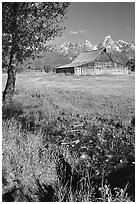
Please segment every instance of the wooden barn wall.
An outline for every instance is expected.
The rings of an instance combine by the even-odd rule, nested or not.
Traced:
[[[69,73],[74,74],[74,67],[69,67],[71,68],[60,68],[56,69],[56,73]]]
[[[129,72],[128,67],[124,67],[120,66],[122,67],[112,67],[111,69],[107,69],[107,68],[102,69],[102,74],[107,74],[118,75],[122,75],[129,74]]]
[[[109,62],[94,62],[94,65],[97,69],[99,66],[99,68],[103,67],[104,68],[110,68],[111,67],[112,69],[113,64],[110,60]]]
[[[74,70],[75,74],[78,75],[82,75],[82,67],[75,67]]]
[[[94,75],[94,62],[90,62],[92,63],[89,63],[80,67],[75,67],[75,74],[78,75]]]
[[[94,75],[95,74],[95,70],[94,67],[92,68],[83,67],[82,70],[83,68],[82,73],[84,75]]]
[[[126,67],[109,67],[109,68],[105,66],[101,66],[101,67],[77,67],[75,69],[75,74],[78,75],[103,75],[105,74],[118,75],[128,74],[129,72],[128,68]]]

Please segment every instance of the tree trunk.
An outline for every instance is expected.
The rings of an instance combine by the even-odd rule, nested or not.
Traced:
[[[14,12],[14,17],[12,23],[13,28],[12,39],[12,45],[10,53],[10,58],[8,68],[8,77],[5,89],[3,93],[3,103],[6,104],[10,104],[12,102],[12,98],[14,93],[15,88],[16,74],[16,65],[15,65],[17,61],[16,57],[17,47],[17,42],[18,44],[17,39],[18,39],[17,37],[18,33],[17,26],[17,19],[18,15],[17,15],[23,4],[24,3],[13,3],[12,10],[13,14]]]
[[[14,93],[15,88],[16,74],[16,68],[14,62],[14,55],[11,55],[9,64],[8,69],[8,76],[6,85],[5,89],[3,93],[3,101],[5,105],[5,103],[8,104],[12,102],[12,98]]]

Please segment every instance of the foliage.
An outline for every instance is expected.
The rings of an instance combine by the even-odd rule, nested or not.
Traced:
[[[127,65],[129,69],[130,70],[134,72],[135,72],[135,59],[131,59],[127,62],[126,66]]]
[[[54,70],[56,68],[52,65],[48,65],[44,67],[44,71],[47,73],[48,73]]]
[[[46,47],[47,40],[53,39],[57,36],[62,34],[62,29],[65,29],[58,25],[64,20],[63,18],[65,15],[68,7],[70,3],[52,2],[46,2],[48,3],[40,2],[42,3],[34,2],[23,2],[19,3],[15,2],[2,2],[2,12],[3,16],[2,23],[2,29],[3,37],[2,35],[3,45],[3,59],[6,59],[7,56],[9,56],[13,45],[14,44],[16,52],[16,58],[19,62],[23,60],[23,58],[30,56],[30,54],[35,53],[40,50]],[[16,11],[17,8],[17,13]]]
[[[9,63],[9,59],[10,45],[10,36],[6,35],[7,34],[2,34],[2,60],[3,58],[2,63],[2,67],[3,69],[7,69]]]
[[[46,2],[48,3],[42,2],[3,2],[2,11],[3,16],[2,21],[3,43],[3,57],[9,56],[8,68],[7,72],[8,72],[7,84],[3,93],[3,102],[8,104],[12,102],[12,100],[15,88],[16,78],[16,70],[19,63],[22,63],[23,59],[32,55],[34,56],[40,51],[47,48],[46,44],[48,40],[54,39],[57,36],[61,36],[63,29],[60,25],[62,23],[68,7],[70,3],[66,2]],[[3,65],[7,64],[7,61],[5,57]],[[10,51],[7,54],[6,51]]]

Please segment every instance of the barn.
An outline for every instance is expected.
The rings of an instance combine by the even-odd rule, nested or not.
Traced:
[[[56,73],[69,73],[79,75],[100,75],[105,73],[110,74],[125,74],[128,72],[128,68],[114,61],[109,55],[106,50],[106,48],[102,48],[104,49],[92,50],[94,51],[89,51],[82,53],[73,61],[69,64],[64,65],[62,66],[56,67]]]

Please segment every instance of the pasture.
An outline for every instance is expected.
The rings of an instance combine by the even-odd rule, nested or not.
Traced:
[[[50,74],[39,72],[26,72],[17,74],[16,87],[11,107],[3,107],[3,126],[2,130],[3,136],[2,146],[3,150],[3,158],[2,162],[3,172],[3,193],[10,191],[12,187],[19,185],[15,181],[20,180],[22,191],[27,194],[31,201],[41,201],[40,192],[44,192],[44,197],[47,191],[40,190],[41,186],[49,184],[53,186],[56,192],[56,197],[55,201],[62,201],[64,189],[59,185],[56,170],[56,164],[61,153],[68,162],[73,168],[78,162],[81,154],[86,154],[93,159],[88,159],[88,164],[94,171],[95,176],[101,176],[104,171],[108,173],[118,164],[120,160],[127,162],[128,160],[127,156],[134,156],[135,152],[135,128],[131,121],[135,114],[135,75],[127,75],[113,76],[109,75],[99,76],[81,76],[58,74]],[[114,198],[109,192],[109,187],[103,188],[100,201],[118,201],[122,202],[133,200],[125,192],[119,189]],[[69,191],[67,201],[97,201],[93,193],[94,188],[90,188],[72,196]],[[2,75],[2,86],[3,90],[6,82],[6,75]],[[83,172],[88,171],[86,166],[80,168]],[[66,145],[67,143],[71,144],[74,141],[73,145]]]
[[[58,116],[60,112],[64,111],[66,113],[85,115],[100,115],[107,118],[114,118],[112,119],[120,118],[124,123],[134,115],[135,107],[135,75],[105,76],[82,76],[54,74],[49,74],[38,72],[28,72],[26,73],[17,74],[16,88],[13,102],[18,106],[18,104],[22,106],[23,111],[34,111],[41,110],[45,114],[51,115]],[[3,78],[3,87],[4,89],[6,75]]]

